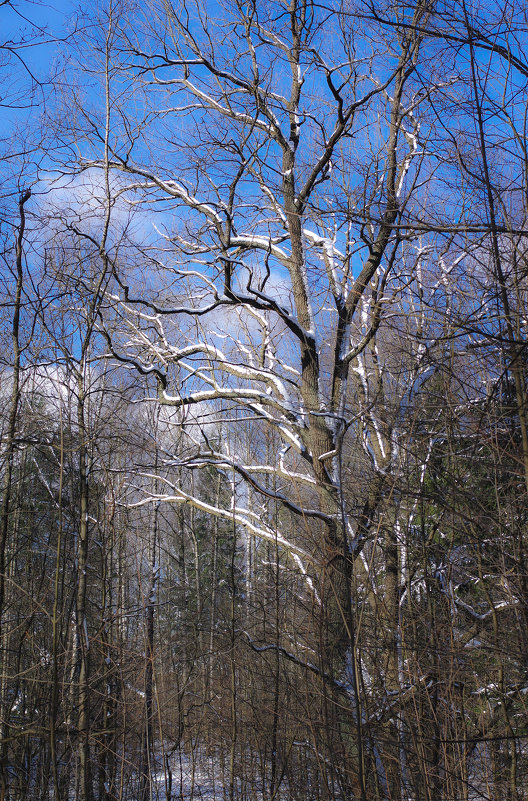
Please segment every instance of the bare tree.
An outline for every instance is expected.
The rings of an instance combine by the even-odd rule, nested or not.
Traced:
[[[144,120],[128,120],[122,129],[125,138],[108,141],[107,169],[116,176],[117,198],[136,205],[139,214],[160,205],[158,235],[143,246],[141,259],[153,275],[150,293],[137,284],[133,269],[104,252],[105,263],[113,265],[116,289],[107,329],[113,355],[157,380],[159,401],[178,409],[195,445],[179,463],[188,470],[219,469],[233,471],[240,482],[228,507],[213,506],[186,489],[178,480],[164,479],[166,490],[154,497],[184,503],[245,528],[253,536],[284,548],[305,578],[305,591],[318,599],[324,633],[315,668],[343,702],[339,686],[344,680],[356,729],[356,775],[361,797],[366,797],[365,761],[352,589],[354,566],[368,540],[394,456],[389,429],[372,407],[383,391],[374,343],[405,228],[423,158],[419,140],[420,99],[436,90],[434,82],[423,89],[420,67],[421,29],[429,17],[429,6],[419,3],[395,19],[395,33],[377,42],[378,56],[369,43],[370,28],[342,10],[330,14],[306,2],[265,7],[233,4],[225,20],[215,20],[195,6],[155,6],[135,21],[142,34],[120,25],[120,64],[127,62],[134,92],[151,108]],[[222,448],[208,437],[203,415],[248,416],[256,426],[270,427],[280,439],[274,463],[243,462],[228,440]],[[373,473],[360,502],[361,514],[351,515],[342,490],[343,444],[356,420],[360,420]],[[307,534],[292,536],[268,523],[267,498],[296,517]],[[388,542],[385,552],[396,583],[386,589],[392,616],[397,606],[396,549]],[[350,410],[350,379],[358,377],[363,398],[356,418]],[[387,674],[386,694],[397,692],[397,659]],[[102,163],[88,154],[81,161],[84,171],[99,169]],[[211,31],[229,26],[220,47]],[[377,120],[362,147],[367,122]],[[170,147],[176,125],[177,153]],[[393,632],[397,628],[394,616],[386,623]],[[166,285],[159,300],[158,282]],[[155,136],[157,154],[149,149]],[[190,415],[197,408],[197,426]]]

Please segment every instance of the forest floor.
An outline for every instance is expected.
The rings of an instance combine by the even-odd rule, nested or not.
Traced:
[[[168,762],[168,770],[158,770],[153,776],[152,798],[158,801],[193,801],[197,799],[226,799],[229,795],[229,778],[225,775],[216,757],[209,757],[202,755],[193,757],[181,752],[174,755]],[[258,791],[251,794],[253,798],[260,798],[262,794]],[[235,790],[235,797],[240,797],[239,793],[242,788],[238,786]]]

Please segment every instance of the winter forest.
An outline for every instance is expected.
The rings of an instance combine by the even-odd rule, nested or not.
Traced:
[[[0,15],[0,801],[527,801],[528,789],[528,5],[510,0],[98,0],[77,8],[66,1],[2,0]]]

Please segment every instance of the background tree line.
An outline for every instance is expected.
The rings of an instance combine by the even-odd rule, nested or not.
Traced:
[[[208,794],[233,801],[287,799],[433,801],[527,798],[528,576],[526,561],[528,471],[526,213],[528,178],[526,143],[528,22],[525,4],[414,3],[172,2],[110,2],[79,10],[63,28],[50,78],[34,55],[52,37],[24,5],[2,4],[15,33],[2,46],[7,132],[2,141],[0,636],[0,799],[171,800]],[[8,83],[13,59],[25,66],[19,82]]]

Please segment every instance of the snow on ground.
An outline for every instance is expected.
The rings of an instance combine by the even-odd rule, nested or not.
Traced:
[[[208,757],[200,754],[193,757],[183,753],[178,753],[168,760],[168,770],[159,770],[153,774],[152,794],[151,801],[195,801],[202,799],[221,801],[229,797],[229,780],[227,764],[224,772],[216,757]],[[256,801],[261,801],[262,793],[256,788],[247,789],[243,791],[240,783],[237,779],[234,798],[250,797]]]

